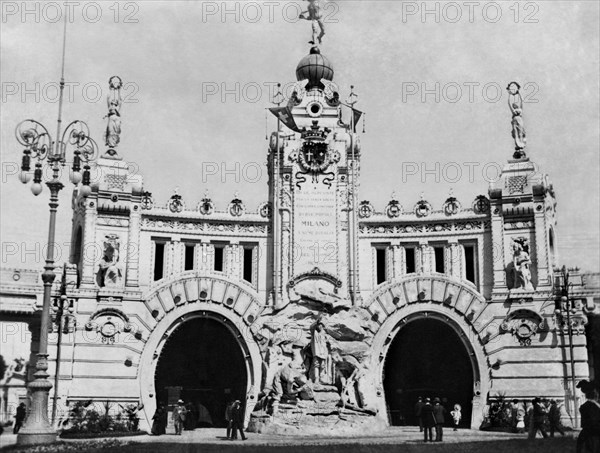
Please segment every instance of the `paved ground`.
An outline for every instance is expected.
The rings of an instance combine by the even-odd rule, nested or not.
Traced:
[[[484,432],[473,430],[460,430],[455,432],[450,429],[445,430],[444,443],[424,444],[418,428],[408,427],[394,427],[376,435],[357,437],[331,437],[277,436],[249,433],[246,441],[229,441],[224,438],[224,429],[202,429],[184,432],[182,436],[169,435],[159,436],[141,436],[118,438],[119,442],[126,443],[117,448],[100,448],[98,441],[90,443],[70,440],[64,444],[65,450],[37,450],[41,451],[90,451],[90,447],[95,451],[144,452],[192,452],[196,451],[209,452],[255,452],[267,453],[280,451],[291,452],[322,452],[333,453],[402,451],[403,453],[420,452],[475,452],[479,453],[498,452],[514,453],[518,452],[563,453],[574,450],[575,442],[573,438],[541,439],[531,442],[526,440],[524,435]],[[16,436],[9,434],[0,437],[0,445],[4,447],[16,443]],[[14,445],[9,451],[19,451]]]

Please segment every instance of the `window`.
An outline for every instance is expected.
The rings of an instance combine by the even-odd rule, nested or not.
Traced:
[[[477,261],[476,248],[474,244],[463,244],[464,249],[465,253],[465,275],[467,280],[477,285]]]
[[[195,245],[193,244],[186,244],[185,246],[184,259],[184,269],[185,271],[192,270],[195,268]]]
[[[254,247],[250,246],[245,246],[243,249],[243,279],[248,282],[253,283],[254,265]]]
[[[414,247],[405,247],[406,265],[406,272],[407,274],[416,272],[416,251]]]
[[[377,285],[381,284],[387,280],[387,275],[386,250],[386,246],[379,246],[375,248],[376,272],[376,281]]]
[[[223,245],[215,245],[214,248],[214,270],[216,271],[223,272],[224,268],[224,254],[225,246]]]
[[[445,273],[445,252],[443,244],[438,246],[434,246],[435,270],[438,273]]]
[[[166,244],[163,242],[155,242],[154,270],[154,281],[162,279],[164,275],[164,268],[165,246]]]

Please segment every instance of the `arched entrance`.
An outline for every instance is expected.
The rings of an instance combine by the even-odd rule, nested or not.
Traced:
[[[462,408],[462,417],[461,426],[469,427],[471,422],[474,381],[474,371],[469,352],[457,331],[447,322],[438,318],[429,316],[416,317],[408,321],[399,329],[388,350],[384,364],[383,386],[391,425],[418,425],[414,411],[414,407],[418,397],[440,398],[449,413],[458,402]]]
[[[262,358],[258,342],[253,333],[251,326],[260,314],[263,307],[257,295],[224,278],[194,276],[189,278],[168,280],[147,295],[144,302],[147,312],[139,313],[139,321],[147,333],[140,331],[140,335],[146,342],[139,358],[138,381],[141,402],[143,406],[142,416],[140,422],[142,429],[150,429],[157,406],[158,393],[165,392],[156,386],[177,387],[178,385],[164,376],[165,372],[159,369],[159,361],[177,361],[176,351],[180,349],[195,352],[213,334],[205,334],[189,338],[201,324],[194,324],[194,320],[203,318],[217,323],[219,327],[209,323],[203,324],[208,330],[224,328],[229,337],[219,330],[215,342],[220,351],[225,347],[220,343],[234,341],[243,360],[243,381],[237,388],[241,389],[234,397],[246,400],[247,408],[252,408],[257,400],[262,371]],[[163,354],[170,339],[174,345],[181,344],[183,348],[171,347]],[[188,338],[188,342],[176,339],[178,335]],[[251,409],[245,411],[246,423],[250,415]],[[223,418],[224,411],[216,414],[219,421]],[[190,366],[190,359],[184,353],[186,365]],[[223,394],[228,387],[233,392],[235,388],[223,386]],[[187,326],[191,326],[186,334]],[[192,386],[189,388],[205,388]],[[206,332],[205,328],[198,331]],[[164,393],[159,397],[164,399]],[[182,333],[177,334],[180,328]]]
[[[168,337],[159,356],[155,374],[156,402],[171,406],[181,397],[194,415],[187,421],[198,427],[224,426],[224,413],[227,402],[231,399],[244,399],[247,391],[247,369],[243,352],[232,330],[215,318],[202,316],[189,319],[181,323]]]

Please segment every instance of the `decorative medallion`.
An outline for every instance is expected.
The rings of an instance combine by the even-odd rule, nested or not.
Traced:
[[[485,196],[484,195],[480,195],[475,198],[475,199],[472,206],[473,210],[476,214],[485,214],[489,212],[490,208],[490,203],[489,199]]]
[[[206,190],[203,198],[200,202],[197,207],[198,212],[199,212],[203,215],[211,215],[214,211],[214,204],[209,196],[208,190]]]
[[[238,197],[238,193],[236,192],[234,196],[234,198],[230,203],[228,208],[228,212],[234,217],[238,217],[243,215],[245,211],[245,207],[243,203]]]
[[[172,195],[167,204],[168,209],[172,212],[174,213],[178,213],[184,210],[185,206],[183,201],[181,195],[178,194],[178,188],[176,188],[173,195]]]
[[[152,193],[147,191],[146,191],[142,193],[141,202],[140,202],[142,210],[148,210],[152,208],[154,204],[154,200],[152,197]]]
[[[390,218],[394,218],[398,217],[402,214],[403,210],[403,209],[398,200],[396,200],[394,195],[392,195],[392,199],[388,204],[385,209],[385,214]]]
[[[365,201],[361,201],[358,210],[358,214],[360,218],[367,218],[371,217],[374,213],[374,209],[372,205],[369,201],[363,200]]]
[[[113,344],[116,342],[118,334],[122,332],[131,332],[133,328],[129,321],[127,315],[120,310],[113,308],[106,308],[100,310],[93,314],[85,325],[85,329],[88,331],[95,331],[100,333],[102,343],[107,344]]]
[[[525,309],[520,309],[509,314],[502,323],[500,327],[503,331],[512,333],[521,346],[530,346],[533,338],[537,332],[545,327],[543,318],[537,313],[533,311]]]
[[[269,202],[265,202],[260,205],[259,206],[259,214],[264,218],[271,218],[272,216],[272,204]]]
[[[431,214],[432,208],[429,202],[428,202],[422,198],[421,200],[420,200],[415,204],[414,211],[417,217],[425,217]]]
[[[461,207],[461,205],[459,201],[450,193],[450,194],[449,198],[447,198],[443,205],[443,210],[445,215],[450,216],[455,215],[460,211]]]

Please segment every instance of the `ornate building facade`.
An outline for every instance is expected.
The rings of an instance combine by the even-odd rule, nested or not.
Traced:
[[[565,401],[568,417],[574,417],[573,381],[588,377],[598,357],[598,289],[592,288],[574,271],[567,308],[561,298],[554,228],[557,214],[554,187],[524,152],[525,138],[518,100],[511,104],[516,150],[487,194],[460,201],[451,195],[441,204],[422,199],[412,206],[402,206],[395,197],[372,204],[359,198],[360,161],[368,157],[355,130],[360,113],[352,108],[350,125],[342,122],[340,95],[332,84],[334,68],[316,45],[298,64],[296,89],[286,106],[270,109],[280,119],[268,145],[269,199],[253,210],[238,195],[219,211],[208,194],[195,206],[175,193],[165,206],[157,206],[139,174],[133,178],[117,150],[118,135],[109,123],[106,152],[96,163],[97,180],[89,197],[73,193],[72,253],[65,274],[67,296],[74,301],[61,338],[57,398],[60,407],[82,400],[138,403],[143,426],[149,426],[158,402],[170,404],[180,398],[204,408],[205,423],[219,425],[227,399],[238,398],[247,400],[246,420],[255,431],[319,433],[411,423],[417,396],[442,398],[462,405],[466,426],[479,428],[490,402],[499,397],[529,399],[538,396]],[[35,332],[41,292],[35,272],[4,270],[0,308],[4,322],[21,322]],[[52,334],[49,374],[55,376],[58,337]],[[510,96],[519,97],[515,85]],[[35,336],[30,351],[35,354]]]

